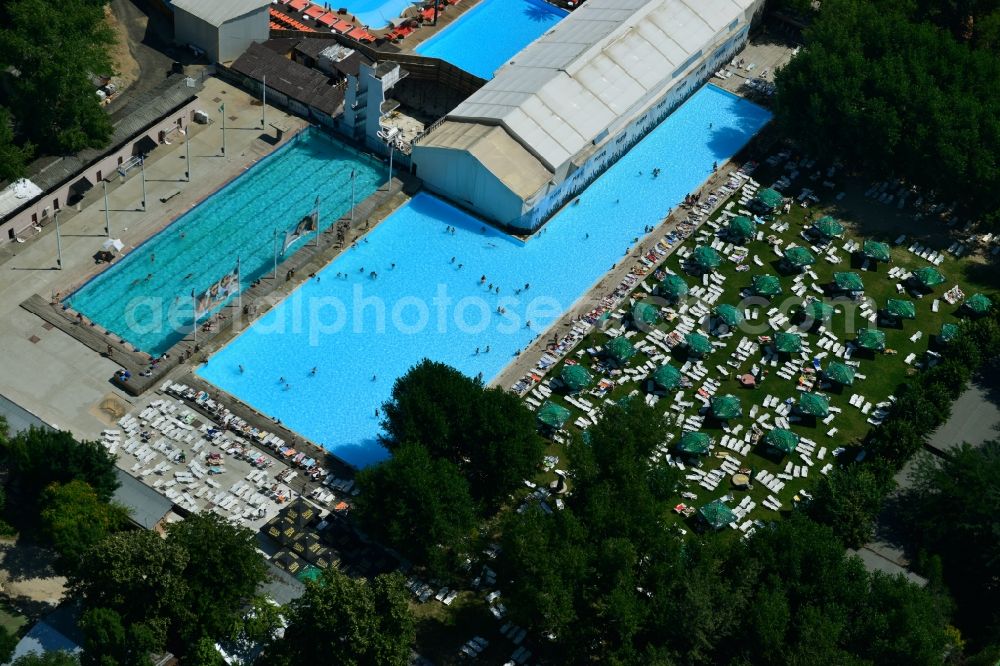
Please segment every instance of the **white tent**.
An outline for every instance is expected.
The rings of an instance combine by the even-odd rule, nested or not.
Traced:
[[[111,239],[109,238],[103,242],[102,247],[103,251],[108,251],[116,253],[120,253],[123,249],[124,245],[120,239]]]

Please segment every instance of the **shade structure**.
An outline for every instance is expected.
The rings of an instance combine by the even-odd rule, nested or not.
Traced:
[[[722,304],[714,307],[713,314],[724,322],[728,327],[734,327],[740,324],[744,319],[743,313],[733,305],[727,304]]]
[[[806,248],[799,246],[795,246],[784,251],[784,261],[793,268],[800,269],[810,265],[815,264],[816,260],[813,254]]]
[[[866,240],[863,245],[863,255],[875,261],[889,262],[891,257],[889,244],[870,240]]]
[[[768,432],[764,439],[766,445],[785,454],[790,454],[794,452],[799,442],[800,438],[797,434],[789,430],[781,428],[774,428]]]
[[[652,378],[655,384],[665,390],[670,390],[676,388],[682,384],[682,375],[678,369],[669,365],[663,365],[653,372]]]
[[[929,289],[943,284],[946,280],[945,276],[936,268],[928,266],[918,269],[913,272],[914,279],[925,288]]]
[[[591,374],[582,365],[564,365],[560,376],[564,384],[572,391],[579,391],[589,386],[592,380]]]
[[[654,324],[659,321],[659,312],[657,308],[650,303],[639,302],[634,307],[632,311],[633,320],[637,324],[645,324],[649,325]]]
[[[712,349],[711,341],[705,336],[699,333],[690,333],[685,336],[685,342],[689,353],[700,355],[708,354]]]
[[[689,287],[681,276],[672,274],[666,276],[659,284],[661,293],[673,299],[678,299],[686,296],[689,292]]]
[[[537,417],[538,421],[545,425],[555,429],[561,428],[569,418],[571,414],[569,410],[560,405],[550,401],[546,401],[537,411]]]
[[[886,310],[891,316],[902,319],[916,319],[916,314],[914,302],[904,299],[888,299],[886,306]]]
[[[864,286],[863,282],[858,274],[853,272],[836,272],[833,277],[833,281],[837,288],[843,291],[854,292],[859,292],[864,291]]]
[[[759,190],[756,196],[756,201],[758,202],[766,208],[772,210],[776,209],[783,203],[783,198],[781,194],[772,188],[764,188]]]
[[[718,419],[726,420],[739,417],[742,413],[742,408],[739,398],[731,394],[714,397],[711,402],[711,407],[713,415]]]
[[[711,442],[711,438],[708,434],[700,432],[684,432],[681,437],[676,447],[676,450],[683,453],[694,455],[699,455],[708,454]]]
[[[764,297],[770,297],[778,295],[783,291],[779,280],[775,275],[766,274],[753,276],[753,290],[756,295]]]
[[[614,360],[620,363],[624,363],[635,354],[635,347],[624,337],[618,337],[609,341],[604,348],[606,353]]]
[[[938,338],[942,343],[950,343],[958,334],[960,329],[958,325],[953,323],[946,323],[942,325]]]
[[[710,526],[715,529],[719,529],[735,521],[735,515],[731,509],[723,503],[721,498],[715,500],[710,503],[703,506],[699,509],[699,514],[704,521]]]
[[[728,233],[731,238],[742,241],[750,240],[755,236],[756,230],[753,221],[749,218],[745,216],[736,216],[729,221],[728,228]]]
[[[859,330],[856,339],[858,346],[864,349],[874,351],[883,351],[885,348],[885,333],[879,330],[865,328]]]
[[[842,363],[834,361],[830,363],[824,372],[824,376],[829,380],[844,386],[849,386],[853,384],[855,376],[855,368]]]
[[[975,314],[980,315],[985,314],[991,310],[992,306],[992,301],[986,296],[980,293],[977,293],[967,299],[963,305],[970,311]]]
[[[813,393],[803,393],[799,400],[798,406],[799,410],[805,414],[817,417],[826,417],[829,413],[829,401],[826,397]]]
[[[707,246],[699,245],[694,250],[691,256],[691,260],[695,265],[703,270],[711,270],[716,268],[720,265],[722,261],[721,257],[716,250]]]
[[[834,238],[842,236],[845,230],[843,225],[830,216],[824,216],[812,224],[814,230],[820,235],[825,238]]]
[[[804,304],[802,311],[805,316],[820,322],[828,320],[834,314],[834,308],[828,304],[818,299],[814,299]]]
[[[801,345],[802,341],[801,337],[795,334],[786,332],[780,332],[775,335],[775,348],[782,353],[798,353],[801,349]]]

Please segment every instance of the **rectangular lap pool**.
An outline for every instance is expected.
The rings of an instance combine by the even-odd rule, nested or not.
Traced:
[[[273,270],[275,231],[281,243],[286,230],[312,211],[319,196],[320,228],[326,228],[351,209],[351,172],[355,172],[355,201],[362,201],[386,181],[386,170],[380,163],[362,155],[318,131],[310,128],[250,169],[80,288],[67,301],[69,305],[136,347],[155,356],[161,354],[189,334],[193,318],[192,291],[200,294],[240,260],[243,285]]]
[[[431,39],[418,45],[414,51],[420,55],[442,59],[484,79],[491,79],[497,69],[567,15],[565,11],[540,0],[482,0],[479,4]]]
[[[197,374],[316,442],[350,463],[363,466],[386,457],[376,438],[380,426],[374,411],[389,397],[393,381],[424,357],[450,364],[469,375],[492,379],[527,345],[619,261],[647,225],[659,224],[667,210],[700,186],[712,171],[712,163],[727,160],[771,118],[767,110],[709,85],[699,91],[587,189],[578,204],[567,207],[526,243],[505,235],[433,196],[421,193],[370,232],[366,241],[347,251],[209,360]],[[657,166],[663,170],[657,179],[650,172]]]

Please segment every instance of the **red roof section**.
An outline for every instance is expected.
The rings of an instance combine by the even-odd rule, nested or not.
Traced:
[[[325,9],[321,6],[317,5],[312,5],[307,8],[304,13],[308,16],[312,18],[316,19],[323,15],[327,13]]]
[[[296,11],[301,11],[310,6],[309,0],[291,0],[289,3],[289,7]]]

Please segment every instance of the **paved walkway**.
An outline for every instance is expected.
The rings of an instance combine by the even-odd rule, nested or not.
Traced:
[[[93,256],[106,238],[102,188],[96,187],[85,197],[78,212],[67,210],[60,216],[64,270],[56,270],[56,247],[53,224],[27,243],[6,245],[0,254],[0,351],[5,369],[0,375],[0,393],[52,424],[69,430],[79,437],[94,438],[109,422],[99,408],[109,395],[127,404],[130,399],[107,382],[120,366],[98,354],[19,306],[23,301],[36,294],[48,300],[57,292],[67,293],[107,266],[94,264]],[[140,211],[141,189],[138,170],[131,171],[128,181],[109,186],[109,214],[114,237],[120,238],[130,250],[276,148],[261,139],[261,109],[249,95],[216,79],[208,79],[201,94],[203,108],[213,116],[224,99],[227,113],[227,156],[222,158],[220,125],[191,125],[191,182],[183,181],[185,166],[183,141],[157,147],[146,162],[147,212]],[[281,123],[289,130],[285,137],[305,126],[305,121],[268,106],[267,121]],[[176,189],[181,193],[162,204],[159,196]],[[275,131],[269,128],[267,135],[273,138]]]

